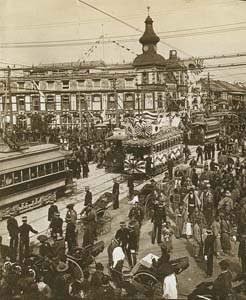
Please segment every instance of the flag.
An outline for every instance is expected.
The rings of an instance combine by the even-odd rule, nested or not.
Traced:
[[[35,81],[34,80],[32,81],[34,85],[38,91],[41,97],[46,99],[46,97],[43,92],[39,89],[39,87]]]
[[[143,111],[142,113],[135,115],[137,116],[141,116],[144,120],[149,121],[157,121],[158,117],[158,113],[151,112],[147,111]]]

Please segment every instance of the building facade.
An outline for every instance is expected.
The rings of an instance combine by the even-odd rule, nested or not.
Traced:
[[[188,80],[187,69],[177,55],[177,50],[171,50],[167,60],[157,52],[157,45],[160,39],[155,33],[153,27],[153,20],[148,16],[145,21],[145,31],[140,40],[142,47],[142,54],[138,55],[132,63],[108,65],[101,61],[83,63],[57,64],[53,65],[49,64],[25,69],[21,71],[7,70],[0,82],[0,103],[1,123],[6,122],[17,124],[21,122],[26,125],[30,124],[32,116],[36,114],[49,115],[49,121],[55,126],[81,126],[85,120],[110,120],[114,123],[117,115],[123,116],[128,113],[136,113],[146,110],[155,112],[162,111],[178,110],[185,105],[188,89]]]

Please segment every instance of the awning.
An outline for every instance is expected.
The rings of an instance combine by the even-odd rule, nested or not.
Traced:
[[[56,161],[64,159],[65,157],[63,153],[56,151],[58,152],[43,153],[32,155],[13,158],[12,158],[8,160],[0,161],[0,174],[2,174],[18,170],[47,163]]]

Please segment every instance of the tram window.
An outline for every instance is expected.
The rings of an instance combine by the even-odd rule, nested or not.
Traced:
[[[59,161],[59,171],[63,171],[65,169],[65,165],[63,160],[61,161]]]
[[[32,167],[31,170],[31,178],[36,178],[37,176],[37,167]]]
[[[29,180],[30,178],[29,171],[28,167],[27,169],[24,169],[23,172],[23,181]]]
[[[0,175],[0,187],[6,186],[5,185],[4,175]]]
[[[58,172],[58,162],[53,162],[53,172]]]
[[[18,171],[14,172],[14,183],[18,183],[21,182],[21,171]]]
[[[51,163],[47,163],[46,165],[45,163],[46,173],[47,174],[51,174],[52,172],[52,167]]]
[[[6,174],[6,185],[10,185],[13,184],[13,173],[10,173]]]
[[[38,176],[44,176],[45,174],[45,172],[44,165],[39,165],[38,168]]]

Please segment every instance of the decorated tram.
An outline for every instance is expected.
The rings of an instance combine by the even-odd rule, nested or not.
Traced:
[[[23,149],[11,151],[0,152],[0,217],[3,218],[7,216],[10,210],[14,210],[16,214],[24,212],[45,205],[51,201],[54,201],[59,193],[64,191],[66,186],[66,169],[65,152],[60,150],[59,146],[51,144],[45,144],[43,145],[38,145]]]
[[[175,160],[180,160],[183,154],[182,147],[182,132],[178,128],[174,127],[162,127],[158,132],[149,136],[145,137],[137,137],[129,139],[123,142],[124,152],[125,152],[124,169],[125,173],[140,176],[152,176],[158,174],[162,172],[166,169],[166,163],[169,157]]]

